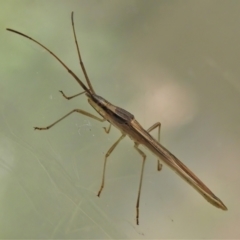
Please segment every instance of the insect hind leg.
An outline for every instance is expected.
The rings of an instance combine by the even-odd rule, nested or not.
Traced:
[[[147,130],[149,133],[153,130],[157,128],[158,128],[158,141],[160,144],[160,134],[161,124],[162,123],[158,122],[154,124],[149,128]],[[160,163],[160,159],[158,159],[158,165],[157,168],[159,172],[162,168],[162,164]]]

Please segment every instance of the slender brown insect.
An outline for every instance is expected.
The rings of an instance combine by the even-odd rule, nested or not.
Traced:
[[[74,24],[73,13],[72,11],[71,19],[75,43],[76,44],[79,61],[87,83],[87,86],[78,78],[74,72],[65,65],[53,52],[36,40],[22,33],[12,29],[7,28],[7,30],[13,32],[29,39],[39,45],[52,55],[59,62],[80,85],[84,91],[75,95],[68,97],[61,91],[60,91],[64,98],[69,100],[78,96],[84,93],[87,96],[89,104],[97,111],[102,118],[92,115],[92,114],[80,109],[75,109],[50,125],[46,127],[35,127],[36,130],[47,130],[49,129],[73,113],[80,113],[101,122],[108,121],[110,124],[108,128],[104,128],[106,133],[109,133],[112,125],[119,129],[121,133],[121,137],[110,147],[105,156],[101,186],[97,195],[99,198],[104,186],[105,176],[107,159],[118,144],[126,135],[134,142],[134,147],[138,153],[142,156],[142,165],[137,199],[136,208],[136,223],[139,224],[139,207],[143,175],[146,156],[144,152],[138,148],[140,144],[144,145],[149,150],[158,157],[158,170],[160,171],[162,167],[160,162],[161,160],[193,187],[209,202],[216,207],[226,211],[228,209],[219,198],[215,196],[205,184],[190,170],[178,159],[160,144],[160,130],[161,124],[158,122],[146,130],[140,125],[131,113],[110,103],[102,97],[96,94],[89,79],[84,65],[81,56],[76,36]],[[149,133],[156,128],[158,128],[158,141],[153,138]]]

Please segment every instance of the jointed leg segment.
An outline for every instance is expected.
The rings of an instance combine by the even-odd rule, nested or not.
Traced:
[[[69,96],[69,97],[65,95],[63,91],[59,91],[65,99],[69,100],[81,95],[85,93],[87,91],[84,91],[80,93],[76,94],[72,96]]]
[[[145,161],[146,157],[145,153],[138,148],[139,144],[137,143],[135,143],[134,147],[139,153],[143,158],[142,167],[141,171],[140,180],[138,194],[136,206],[136,222],[138,226],[139,224],[139,209],[140,199],[142,184],[143,176]]]
[[[135,142],[134,148],[137,150],[142,157],[143,159],[141,171],[139,187],[137,200],[136,207],[136,222],[138,226],[139,224],[139,208],[141,192],[143,178],[144,168],[145,164],[146,156],[144,152],[138,148],[139,144]],[[156,128],[158,128],[158,142],[160,142],[160,133],[161,123],[159,122],[157,122],[149,128],[148,127],[147,131],[150,132]],[[162,168],[162,163],[161,165],[159,158],[158,161],[158,170],[159,172]]]
[[[108,134],[110,132],[112,124],[110,123],[109,127],[108,128],[104,127],[103,127],[106,133]]]
[[[53,123],[46,127],[34,127],[35,130],[47,130],[49,129],[64,119],[70,115],[75,112],[79,113],[94,119],[101,122],[107,121],[104,118],[102,119],[96,116],[92,115],[92,114],[80,109],[75,109],[73,110],[67,114],[65,115],[64,116]]]
[[[158,128],[158,141],[160,144],[160,132],[161,124],[162,123],[158,122],[154,124],[149,128],[147,130],[149,133],[156,128]],[[160,163],[160,159],[158,159],[158,165],[157,168],[159,172],[162,168],[162,164]]]
[[[100,195],[104,187],[105,176],[106,168],[107,159],[112,152],[118,144],[126,135],[124,134],[122,134],[120,138],[112,145],[106,154],[105,157],[103,170],[102,181],[100,189],[97,195],[99,198],[100,196]]]

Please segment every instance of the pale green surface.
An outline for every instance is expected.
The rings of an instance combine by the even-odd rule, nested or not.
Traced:
[[[207,239],[240,238],[239,182],[240,178],[240,124],[240,73],[239,62],[240,22],[240,1],[139,1],[59,1],[5,1],[1,0],[0,18],[0,85],[1,89],[0,118],[0,238],[147,238],[203,238]],[[115,129],[107,136],[101,127],[106,125],[80,115],[70,117],[46,133],[33,131],[33,126],[46,126],[75,107],[93,112],[84,96],[70,102],[63,99],[57,90],[63,90],[70,95],[81,91],[80,87],[55,60],[39,47],[25,39],[6,31],[6,26],[24,32],[45,44],[69,65],[75,72],[80,73],[71,30],[70,17],[71,10],[75,10],[75,25],[85,64],[96,91],[110,101],[132,112],[142,125],[146,128],[158,121],[162,122],[161,142],[199,176],[226,205],[230,211],[224,212],[211,206],[195,191],[165,166],[160,174],[156,172],[156,159],[148,152],[140,209],[140,227],[135,226],[135,205],[139,178],[141,159],[132,147],[132,143],[127,139],[120,144],[109,160],[105,188],[100,199],[96,197],[100,184],[104,154],[119,135]]]

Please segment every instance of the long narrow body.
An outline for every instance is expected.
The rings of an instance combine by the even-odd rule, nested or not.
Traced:
[[[130,138],[136,137],[136,139],[139,139],[140,143],[146,147],[159,158],[168,166],[179,175],[192,186],[209,202],[215,206],[224,210],[227,210],[226,206],[225,206],[219,198],[217,198],[203,182],[188,168],[177,158],[158,142],[147,132],[143,129],[139,123],[134,119],[132,121],[132,126],[130,126],[134,132],[134,134],[132,134]]]
[[[127,135],[134,141],[134,147],[142,157],[143,160],[136,208],[136,221],[139,225],[139,206],[142,181],[144,165],[146,157],[145,153],[138,148],[139,143],[147,148],[160,159],[194,188],[209,202],[213,205],[224,210],[227,210],[227,208],[220,199],[216,197],[202,181],[196,176],[179,160],[157,141],[147,132],[153,130],[156,126],[160,126],[160,123],[155,124],[146,131],[135,119],[133,115],[125,110],[115,106],[103,98],[97,95],[94,90],[89,79],[83,62],[81,56],[77,41],[74,24],[73,15],[72,11],[71,17],[72,27],[80,65],[86,80],[87,86],[76,75],[60,58],[44,45],[27,35],[18,31],[8,28],[7,30],[26,38],[34,42],[43,48],[57,60],[78,83],[84,91],[68,98],[62,91],[60,91],[64,98],[69,100],[84,93],[87,97],[90,104],[103,118],[101,119],[81,109],[75,109],[53,123],[45,127],[34,127],[34,129],[41,130],[47,130],[54,126],[61,121],[73,113],[79,113],[102,122],[106,120],[110,123],[109,129],[104,128],[106,133],[109,133],[112,124],[119,129],[122,135],[111,147],[106,154],[105,157],[102,182],[98,195],[99,197],[104,186],[105,172],[107,159],[108,157],[120,141]],[[159,163],[158,167],[160,167]]]
[[[122,132],[122,134],[127,135],[136,143],[144,146],[148,149],[155,155],[159,158],[168,166],[179,175],[194,188],[209,202],[216,207],[226,210],[228,209],[219,198],[215,196],[207,186],[189,169],[177,158],[164,147],[149,134],[137,121],[132,114],[123,109],[115,106],[110,103],[103,98],[94,94],[95,95],[87,95],[89,98],[89,103],[94,107],[97,112],[101,115],[108,121]]]

